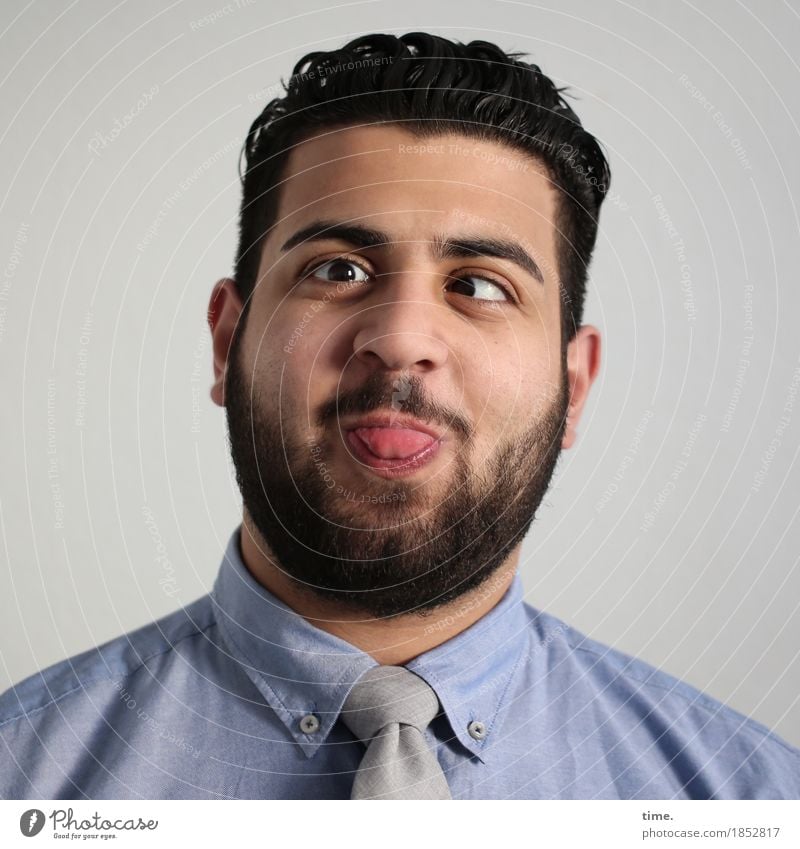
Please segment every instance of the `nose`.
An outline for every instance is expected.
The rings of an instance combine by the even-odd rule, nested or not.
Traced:
[[[445,364],[448,354],[448,345],[440,336],[441,326],[437,326],[437,319],[443,318],[441,312],[445,307],[437,303],[418,289],[414,292],[399,293],[394,287],[387,286],[383,300],[374,304],[365,304],[357,320],[360,326],[353,340],[355,358],[374,369],[430,371],[440,368]]]

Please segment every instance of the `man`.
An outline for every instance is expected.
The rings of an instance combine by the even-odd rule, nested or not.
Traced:
[[[216,283],[208,312],[214,351],[213,401],[226,409],[233,460],[243,498],[243,522],[231,535],[212,593],[170,616],[30,677],[0,699],[4,798],[798,798],[800,754],[761,725],[649,665],[597,643],[525,602],[518,570],[520,546],[551,479],[560,451],[570,447],[600,361],[600,333],[581,321],[586,277],[609,173],[604,154],[547,76],[488,42],[456,43],[424,33],[359,37],[336,52],[310,54],[298,63],[284,98],[270,102],[248,133],[236,276]]]

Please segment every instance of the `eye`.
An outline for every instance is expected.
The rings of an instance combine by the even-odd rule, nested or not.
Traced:
[[[312,268],[304,277],[317,277],[326,281],[336,283],[365,282],[369,277],[369,273],[352,260],[341,258],[335,258]],[[364,275],[359,279],[358,274]]]
[[[474,274],[466,274],[459,277],[452,276],[449,281],[461,290],[458,294],[465,294],[476,300],[481,300],[499,302],[506,301],[512,303],[513,299],[505,287],[489,278]]]

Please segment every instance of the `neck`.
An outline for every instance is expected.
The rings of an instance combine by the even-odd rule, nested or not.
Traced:
[[[414,613],[385,619],[359,619],[365,614],[332,601],[316,597],[302,589],[276,565],[271,552],[259,535],[252,528],[245,515],[240,532],[240,546],[245,566],[257,581],[281,601],[315,626],[344,640],[372,656],[380,665],[404,665],[417,656],[445,642],[469,627],[484,616],[500,601],[512,582],[518,564],[520,545],[516,546],[501,567],[481,586],[436,609],[430,617],[423,618]]]

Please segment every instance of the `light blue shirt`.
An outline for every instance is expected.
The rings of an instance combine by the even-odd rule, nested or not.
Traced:
[[[36,673],[0,696],[0,795],[4,798],[78,799],[165,798],[347,799],[364,747],[337,718],[346,696],[360,675],[376,663],[367,653],[307,622],[256,582],[242,562],[238,527],[232,534],[211,593],[160,620]],[[589,639],[558,619],[523,602],[522,580],[517,575],[506,594],[488,614],[453,638],[405,664],[434,688],[443,709],[424,735],[444,771],[454,799],[547,799],[800,798],[800,753],[762,725],[650,665]]]

